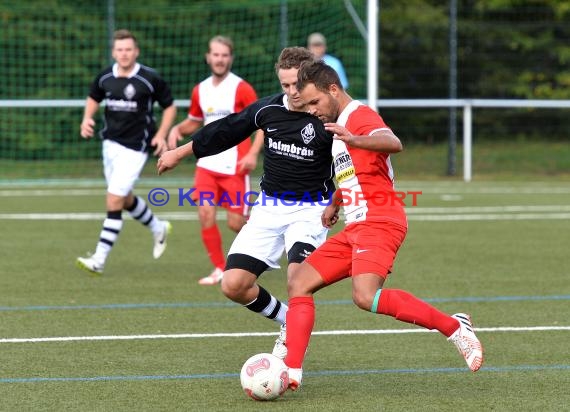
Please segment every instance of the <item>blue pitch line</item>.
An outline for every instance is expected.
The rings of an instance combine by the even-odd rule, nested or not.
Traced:
[[[119,381],[143,381],[166,380],[186,380],[238,378],[240,373],[222,373],[218,374],[193,374],[171,375],[109,376],[85,377],[54,377],[50,378],[46,377],[22,378],[0,378],[0,383],[32,383],[55,382],[96,382]],[[413,374],[436,373],[472,373],[463,368],[427,368],[423,369],[384,369],[362,370],[348,370],[305,372],[305,376],[311,376],[315,377],[324,376],[344,376],[367,375],[392,374]],[[480,374],[486,372],[522,372],[558,370],[570,370],[570,365],[520,365],[516,366],[494,367],[484,367],[477,373]]]
[[[182,302],[180,303],[159,303],[123,304],[111,304],[89,305],[58,305],[50,306],[46,305],[28,306],[13,307],[5,306],[0,306],[0,311],[31,311],[54,310],[70,310],[93,309],[122,309],[171,308],[200,308],[223,307],[227,307],[240,306],[233,302],[206,302],[202,303]]]
[[[232,302],[206,302],[202,303],[192,302],[181,302],[179,303],[156,303],[124,304],[79,305],[57,305],[51,306],[47,305],[27,306],[0,306],[0,312],[19,311],[67,310],[98,309],[143,309],[150,308],[154,309],[181,308],[221,308],[240,306]],[[427,298],[422,300],[432,303],[467,302],[500,302],[560,300],[570,300],[570,295],[548,295],[546,296],[508,296],[486,297],[466,297],[444,298]],[[344,305],[353,304],[352,300],[316,300],[316,305]]]
[[[467,302],[487,302],[510,301],[533,301],[556,300],[570,300],[570,295],[548,295],[546,296],[508,296],[486,297],[467,297],[445,298],[422,298],[422,300],[432,303]],[[316,305],[339,304],[353,304],[352,300],[331,300],[327,301],[316,301]]]

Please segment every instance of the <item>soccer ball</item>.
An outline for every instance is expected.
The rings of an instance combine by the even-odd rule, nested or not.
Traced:
[[[241,385],[246,394],[253,399],[260,401],[272,400],[277,398],[287,390],[289,383],[287,367],[283,361],[272,354],[264,353],[260,353],[249,358],[244,364],[241,370],[240,377]]]

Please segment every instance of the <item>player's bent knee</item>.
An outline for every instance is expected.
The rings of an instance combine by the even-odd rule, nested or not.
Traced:
[[[288,279],[287,287],[288,295],[289,297],[300,296],[302,293],[301,282],[293,276],[289,276]]]
[[[238,232],[241,230],[245,223],[245,221],[228,221],[227,223],[227,227],[231,230],[237,233]]]
[[[225,296],[233,301],[241,301],[246,292],[248,288],[244,283],[240,282],[234,282],[230,280],[225,279],[225,274],[221,284],[221,291]]]
[[[313,292],[311,285],[303,275],[299,264],[295,270],[288,274],[288,281],[287,285],[288,293],[289,297],[301,296],[305,296]]]
[[[200,223],[203,228],[208,228],[214,226],[216,223],[216,218],[215,209],[212,208],[198,207],[198,216]]]
[[[222,293],[227,297],[232,300],[240,303],[246,299],[247,293],[255,284],[257,277],[253,274],[241,269],[233,269],[229,270],[226,270],[222,279],[221,286]]]
[[[359,308],[364,310],[369,311],[373,303],[374,295],[369,293],[361,293],[363,292],[353,290],[352,298],[355,305]]]

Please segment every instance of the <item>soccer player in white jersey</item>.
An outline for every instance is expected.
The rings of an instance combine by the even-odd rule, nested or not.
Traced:
[[[142,198],[133,195],[133,188],[148,157],[148,152],[154,149],[154,155],[160,155],[166,148],[166,139],[168,131],[176,117],[176,110],[170,88],[155,70],[138,63],[139,50],[135,36],[127,30],[117,30],[114,35],[112,53],[115,63],[101,72],[94,80],[87,98],[80,130],[81,136],[86,139],[94,137],[95,116],[102,101],[105,100],[105,126],[99,133],[103,141],[103,158],[104,172],[107,184],[106,208],[107,212],[95,251],[92,256],[77,258],[76,264],[81,268],[93,274],[101,274],[108,256],[123,226],[122,211],[127,210],[133,218],[150,229],[154,239],[153,256],[156,260],[162,255],[166,247],[166,238],[171,227],[169,222],[161,220],[155,217]],[[160,127],[156,127],[153,111],[153,103],[157,101],[163,109]]]
[[[227,210],[227,226],[237,234],[245,224],[249,209],[247,203],[238,201],[240,196],[250,191],[250,171],[256,168],[258,154],[263,144],[263,132],[257,131],[253,145],[248,138],[238,145],[215,155],[204,157],[198,160],[196,170],[193,196],[198,208],[198,213],[201,226],[201,238],[213,266],[212,272],[198,281],[203,285],[215,285],[221,281],[226,263],[221,234],[216,221],[217,203]],[[233,60],[233,43],[230,38],[218,35],[209,40],[209,51],[205,55],[207,64],[211,67],[211,75],[193,87],[187,118],[172,128],[167,139],[170,150],[176,148],[178,141],[198,130],[201,126],[240,111],[258,99],[253,87],[246,81],[230,71]]]

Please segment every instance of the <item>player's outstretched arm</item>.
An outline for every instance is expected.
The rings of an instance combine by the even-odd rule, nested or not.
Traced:
[[[387,153],[397,153],[403,150],[402,144],[398,137],[388,128],[378,130],[371,135],[361,136],[354,135],[344,127],[335,123],[325,123],[325,129],[330,132],[334,133],[333,139],[341,140],[352,147],[373,151]]]
[[[157,162],[157,170],[159,175],[174,168],[179,164],[181,160],[193,154],[193,140],[184,145],[172,150],[167,151],[163,153],[160,157]]]

